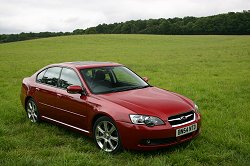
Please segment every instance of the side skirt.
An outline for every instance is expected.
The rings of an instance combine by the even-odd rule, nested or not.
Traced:
[[[51,118],[45,116],[41,116],[41,118],[47,119],[47,120],[58,123],[59,124],[61,124],[74,129],[87,133],[91,133],[89,131],[85,130],[82,129],[68,124],[62,122]]]

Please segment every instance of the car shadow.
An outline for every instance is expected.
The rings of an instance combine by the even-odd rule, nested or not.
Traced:
[[[170,153],[168,154],[173,153],[177,151],[181,151],[185,149],[190,146],[193,140],[189,140],[189,141],[181,143],[177,145],[174,145],[167,147],[154,150],[142,151],[144,150],[123,150],[130,153],[133,155],[141,155],[145,157],[153,156],[163,154]]]
[[[187,148],[193,144],[191,143],[197,139],[197,137],[195,138],[186,142],[183,142],[179,144],[167,147],[154,150],[142,151],[144,150],[127,150],[125,149],[113,155],[121,155],[125,153],[129,153],[132,155],[138,155],[146,157],[153,156],[151,155],[155,156],[157,155],[169,153],[169,154],[173,153],[177,151],[181,151]],[[83,134],[83,133],[67,128],[61,126],[53,123],[41,121],[39,125],[44,125],[49,128],[52,127],[56,127],[59,133],[64,134],[78,140],[78,139],[82,139],[88,143],[89,145],[93,145],[93,148],[96,148],[97,152],[98,152],[97,148],[95,145],[93,138],[90,137]],[[101,150],[99,151],[102,153],[103,153]],[[96,151],[94,149],[92,150]]]

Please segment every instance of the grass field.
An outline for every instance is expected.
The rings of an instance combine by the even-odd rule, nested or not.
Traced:
[[[250,165],[250,36],[171,36],[137,35],[90,35],[86,36],[69,36],[34,40],[4,44],[0,44],[0,165],[111,165],[132,165],[140,166],[148,165],[152,166],[161,165]],[[115,155],[109,155],[98,150],[91,139],[77,133],[47,123],[31,124],[28,120],[19,100],[19,96],[22,78],[29,76],[42,67],[48,64],[66,61],[84,61],[86,60],[112,61],[124,64],[142,76],[148,76],[152,85],[180,93],[194,100],[199,106],[203,118],[201,135],[196,139],[188,143],[162,150],[147,152],[125,151]]]

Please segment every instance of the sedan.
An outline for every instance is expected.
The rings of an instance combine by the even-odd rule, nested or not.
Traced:
[[[198,106],[191,100],[179,94],[149,85],[147,77],[141,77],[123,65],[121,64],[109,62],[96,62],[84,61],[82,62],[68,62],[49,65],[41,69],[31,76],[23,79],[22,84],[20,97],[22,103],[31,122],[36,123],[41,121],[45,121],[71,129],[82,133],[93,138],[98,148],[104,151],[114,153],[122,149],[146,150],[150,150],[162,148],[178,144],[190,140],[200,134],[201,117],[198,111]]]

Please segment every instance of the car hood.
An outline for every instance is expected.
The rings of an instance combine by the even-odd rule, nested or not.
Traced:
[[[162,118],[166,118],[172,115],[173,115],[185,112],[193,109],[192,105],[192,101],[178,94],[164,90],[154,87],[147,87],[147,88],[131,90],[127,91],[97,95],[102,98],[110,101],[126,108],[132,111],[137,114],[149,115],[153,116],[157,116]]]

